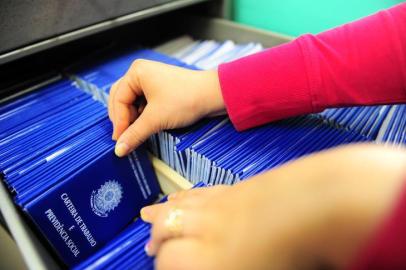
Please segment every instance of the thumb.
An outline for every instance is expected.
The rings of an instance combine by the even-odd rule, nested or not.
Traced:
[[[128,154],[147,140],[150,136],[159,131],[159,117],[154,117],[154,113],[151,111],[151,107],[147,105],[144,110],[141,114],[135,121],[135,122],[126,129],[119,138],[115,147],[115,154],[120,157],[122,157]]]

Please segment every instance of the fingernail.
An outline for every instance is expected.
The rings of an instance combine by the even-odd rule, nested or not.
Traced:
[[[129,151],[129,146],[125,143],[117,143],[115,147],[115,153],[118,157],[122,157],[126,155]]]
[[[144,247],[144,249],[146,253],[148,256],[152,256],[151,251],[151,241],[149,240]]]
[[[172,199],[176,198],[176,193],[172,193],[168,195],[167,199],[170,200],[174,200]]]

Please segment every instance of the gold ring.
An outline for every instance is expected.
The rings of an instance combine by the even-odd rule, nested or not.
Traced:
[[[178,237],[182,235],[183,229],[183,210],[182,210],[178,208],[173,208],[169,210],[167,218],[165,220],[165,226],[170,233],[172,237]]]

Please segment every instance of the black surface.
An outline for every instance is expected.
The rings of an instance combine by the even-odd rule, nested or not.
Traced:
[[[184,20],[185,16],[193,14],[206,14],[209,7],[209,2],[197,5],[128,24],[61,45],[41,52],[36,53],[8,63],[0,65],[0,100],[53,77],[64,72],[69,67],[105,50],[108,51],[120,50],[120,48],[126,48],[153,47],[173,38],[187,33],[187,25]]]
[[[0,54],[27,45],[55,36],[117,17],[176,0],[71,0],[0,0]]]

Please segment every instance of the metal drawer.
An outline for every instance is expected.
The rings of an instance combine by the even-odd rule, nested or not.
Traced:
[[[253,41],[262,43],[265,47],[272,47],[287,42],[293,38],[290,37],[237,24],[223,19],[188,16],[180,21],[175,20],[168,23],[168,18],[160,20],[153,25],[173,32],[168,35],[188,34],[197,39],[202,39],[225,40],[230,39],[239,42],[249,42]],[[26,264],[29,269],[59,269],[60,267],[35,234],[15,206],[3,183],[0,183],[0,209],[6,224],[19,249]],[[151,156],[152,163],[157,175],[164,193],[168,193],[177,190],[191,187],[190,183],[162,162],[156,158]]]

